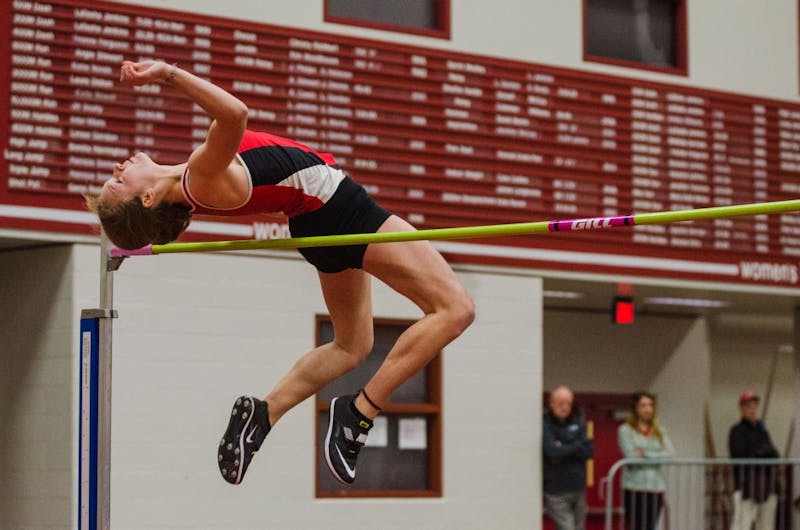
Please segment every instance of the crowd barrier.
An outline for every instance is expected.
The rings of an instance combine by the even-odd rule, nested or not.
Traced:
[[[600,485],[605,501],[605,530],[635,530],[639,529],[670,530],[800,530],[800,458],[762,459],[694,458],[621,459],[613,465]],[[654,495],[634,494],[623,488],[623,474],[643,472],[663,478],[664,491]]]

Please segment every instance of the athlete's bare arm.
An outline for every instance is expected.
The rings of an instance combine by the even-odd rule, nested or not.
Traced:
[[[223,89],[187,71],[160,61],[150,61],[136,62],[126,61],[122,63],[120,79],[122,83],[132,85],[142,85],[154,83],[165,83],[175,88],[201,107],[211,116],[212,120],[205,142],[191,153],[188,160],[189,170],[192,176],[192,188],[203,194],[207,193],[213,197],[209,204],[219,201],[226,202],[231,196],[236,197],[243,182],[240,177],[237,165],[232,163],[239,147],[246,127],[248,108],[242,101]]]

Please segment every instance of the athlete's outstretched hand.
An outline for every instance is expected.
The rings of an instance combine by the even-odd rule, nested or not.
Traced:
[[[124,84],[136,86],[165,81],[169,77],[172,66],[160,61],[147,60],[141,62],[123,61],[120,72],[120,82]]]

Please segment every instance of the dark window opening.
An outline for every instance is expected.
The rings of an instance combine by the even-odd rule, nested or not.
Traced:
[[[370,27],[377,29],[414,33],[443,38],[449,38],[450,34],[449,21],[449,0],[325,0],[325,21]]]
[[[585,58],[589,60],[662,70],[686,72],[686,62],[685,0],[584,0],[584,28]]]

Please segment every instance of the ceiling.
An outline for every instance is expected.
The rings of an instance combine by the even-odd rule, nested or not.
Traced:
[[[775,289],[753,289],[748,286],[739,288],[713,284],[709,287],[701,287],[699,283],[673,281],[669,283],[649,283],[647,279],[630,279],[625,283],[610,281],[594,281],[547,277],[543,282],[545,297],[544,303],[546,308],[566,308],[580,310],[594,310],[609,311],[615,295],[629,296],[635,301],[637,313],[647,312],[656,313],[711,315],[739,313],[781,316],[792,315],[796,305],[800,304],[800,296],[779,292]]]

